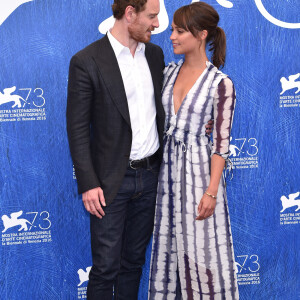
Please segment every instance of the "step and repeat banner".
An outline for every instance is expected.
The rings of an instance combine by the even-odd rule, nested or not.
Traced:
[[[0,0],[0,215],[1,245],[0,298],[5,300],[26,299],[84,299],[91,265],[89,218],[77,193],[76,180],[68,147],[65,116],[68,69],[71,56],[87,45],[103,36],[113,23],[110,0]],[[220,25],[227,34],[227,61],[224,70],[234,81],[237,93],[237,102],[231,140],[231,156],[233,164],[233,177],[228,183],[228,198],[233,235],[237,275],[241,300],[275,299],[290,300],[300,299],[299,233],[300,225],[300,65],[299,61],[300,37],[300,0],[207,0],[221,15]],[[189,4],[191,0],[161,0],[160,27],[155,32],[151,40],[163,48],[166,64],[173,60],[177,61],[181,58],[173,55],[170,39],[170,25],[174,11],[182,5]],[[140,300],[147,299],[149,261],[150,253],[148,249],[139,295]]]

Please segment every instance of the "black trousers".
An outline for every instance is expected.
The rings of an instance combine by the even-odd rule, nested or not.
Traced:
[[[105,210],[105,215],[102,220],[92,215],[90,217],[91,239],[93,265],[89,275],[89,280],[87,292],[87,296],[88,300],[112,300],[114,289],[114,300],[133,300],[137,298],[142,267],[145,261],[145,254],[146,248],[152,234],[153,228],[157,187],[159,167],[159,163],[156,162],[146,168],[140,168],[135,170],[129,167],[128,168],[122,184],[116,197],[112,203]]]

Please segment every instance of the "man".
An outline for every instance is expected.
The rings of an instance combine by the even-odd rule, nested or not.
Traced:
[[[162,51],[159,47],[149,43],[152,31],[158,27],[159,0],[115,0],[112,7],[116,23],[107,35],[79,52],[71,59],[69,74],[67,114],[67,126],[70,149],[78,183],[78,190],[82,195],[84,206],[90,214],[91,241],[93,264],[89,277],[87,295],[88,299],[112,299],[114,287],[115,299],[137,299],[142,264],[144,264],[146,247],[152,234],[158,173],[162,152],[161,148],[164,122],[164,114],[161,99],[164,59]]]

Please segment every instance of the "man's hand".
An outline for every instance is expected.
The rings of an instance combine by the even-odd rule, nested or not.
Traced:
[[[88,212],[96,216],[101,219],[105,214],[102,208],[102,206],[106,206],[105,198],[104,197],[103,190],[99,187],[95,188],[87,191],[82,194],[82,199],[85,207]]]
[[[215,209],[216,203],[216,199],[213,198],[205,194],[204,194],[198,206],[198,211],[199,215],[197,216],[196,220],[203,220],[213,215]]]
[[[211,120],[209,120],[207,124],[205,126],[206,130],[206,134],[209,135],[211,134],[213,129],[214,122],[211,118]]]

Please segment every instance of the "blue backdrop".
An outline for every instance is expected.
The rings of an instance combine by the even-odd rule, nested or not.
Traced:
[[[0,0],[0,216],[1,244],[0,299],[84,299],[91,262],[89,227],[89,218],[78,195],[67,141],[65,117],[68,67],[71,56],[90,43],[102,37],[112,21],[110,0]],[[299,233],[300,223],[300,162],[299,158],[300,102],[300,67],[299,63],[300,31],[300,0],[231,0],[206,0],[219,11],[221,18],[220,24],[227,34],[227,60],[224,72],[229,74],[235,84],[237,92],[237,103],[231,143],[232,159],[234,166],[233,178],[228,184],[228,195],[240,296],[244,300],[275,299],[289,300],[300,299]],[[151,40],[163,48],[166,63],[180,58],[173,55],[170,40],[169,23],[176,8],[192,1],[166,0],[161,2],[160,28]],[[149,257],[149,249],[142,279],[139,299],[146,299]]]

